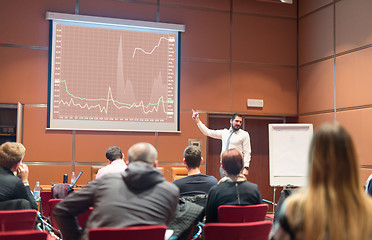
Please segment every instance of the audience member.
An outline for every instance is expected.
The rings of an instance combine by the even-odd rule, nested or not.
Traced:
[[[336,123],[322,125],[314,135],[310,146],[309,157],[309,177],[307,186],[299,190],[285,200],[283,207],[279,216],[279,225],[274,235],[273,239],[277,240],[288,239],[321,240],[325,239],[330,240],[349,240],[354,239],[363,240],[372,239],[372,200],[363,190],[359,176],[359,163],[356,155],[357,153],[350,135],[343,127]]]
[[[251,205],[260,204],[262,201],[260,192],[257,185],[247,181],[242,172],[243,166],[243,157],[240,151],[236,149],[229,149],[222,153],[222,169],[226,172],[227,176],[221,179],[217,186],[212,187],[208,195],[207,203],[206,208],[206,222],[209,223],[214,222],[218,222],[218,207],[221,205]]]
[[[184,149],[184,156],[183,161],[188,171],[188,176],[174,181],[173,182],[180,190],[180,194],[181,196],[174,220],[167,226],[175,232],[172,237],[176,237],[180,240],[184,239],[188,239],[191,230],[193,230],[192,226],[203,219],[205,214],[204,210],[208,193],[211,187],[217,184],[217,179],[214,177],[205,175],[200,172],[200,165],[204,159],[201,156],[201,151],[199,147],[192,145]],[[193,235],[198,231],[195,227]]]
[[[98,170],[96,177],[96,180],[104,175],[111,173],[122,172],[128,167],[124,161],[124,155],[119,147],[115,146],[111,146],[106,152],[106,157],[109,161],[109,165],[106,166]]]
[[[160,171],[155,168],[157,164],[157,151],[150,143],[137,143],[130,148],[127,155],[129,163],[128,167],[123,173],[115,173],[106,175],[92,182],[86,187],[71,194],[65,199],[57,205],[53,213],[56,219],[65,240],[76,239],[88,240],[88,229],[102,227],[122,227],[144,225],[167,225],[172,219],[176,211],[179,197],[179,191],[176,186],[166,181]],[[81,238],[81,232],[75,217],[88,209],[90,207],[94,207]]]
[[[200,173],[200,164],[202,163],[203,159],[201,155],[201,151],[199,147],[191,145],[187,147],[184,151],[184,156],[183,161],[188,171],[188,176],[180,179],[174,180],[173,183],[180,189],[180,193],[181,197],[184,196],[194,196],[200,194],[208,194],[211,187],[217,184],[217,180],[214,176],[210,176]]]
[[[26,149],[21,143],[11,142],[6,142],[0,146],[0,210],[12,210],[30,208],[37,209],[37,205],[35,201],[32,193],[29,186],[28,177],[29,172],[26,164],[22,163],[22,160],[24,157]],[[21,202],[13,200],[19,200],[22,199],[27,200]],[[12,173],[16,171],[16,176]]]
[[[370,175],[366,181],[365,186],[365,192],[371,196],[372,196],[372,174],[370,174]]]

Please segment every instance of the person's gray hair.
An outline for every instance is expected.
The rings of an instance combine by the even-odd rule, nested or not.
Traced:
[[[153,165],[157,158],[158,153],[154,146],[149,143],[143,142],[135,144],[129,148],[127,156],[128,157],[128,161],[131,162],[140,161],[148,164]]]

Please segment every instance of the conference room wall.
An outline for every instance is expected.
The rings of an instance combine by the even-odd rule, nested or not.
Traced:
[[[137,3],[128,1],[126,2],[122,1],[92,0],[79,0],[79,14],[103,17],[118,18],[137,20],[148,21],[156,21],[156,15],[157,11],[156,0],[141,0],[141,3]]]
[[[304,0],[300,0],[300,2],[298,5],[299,16],[301,16],[301,17],[310,13],[312,13],[311,12],[326,6],[327,5],[332,3],[334,1],[332,0],[316,0],[310,1]]]
[[[0,70],[2,85],[0,89],[0,103],[13,104],[19,102],[24,103],[23,130],[22,138],[27,150],[26,161],[32,170],[30,177],[31,187],[37,179],[43,184],[48,184],[51,180],[60,181],[64,173],[70,174],[73,169],[77,172],[83,168],[85,172],[80,183],[85,185],[90,179],[90,166],[107,164],[103,154],[109,144],[124,146],[124,153],[133,142],[146,141],[153,143],[159,150],[160,166],[168,170],[173,166],[182,166],[182,153],[189,139],[202,139],[203,155],[206,159],[206,138],[199,131],[190,117],[192,108],[198,109],[205,123],[209,114],[230,114],[235,110],[247,115],[296,115],[296,58],[295,40],[296,36],[296,4],[292,5],[253,1],[237,0],[205,1],[194,0],[160,1],[159,9],[156,1],[125,2],[121,1],[91,0],[78,0],[79,14],[156,21],[157,16],[161,22],[186,24],[186,32],[181,34],[181,55],[180,112],[181,133],[88,132],[82,131],[46,131],[47,101],[49,24],[45,19],[46,11],[75,14],[75,0],[37,0],[33,1],[7,0],[0,3],[0,12],[2,16],[0,27],[2,31],[8,33],[0,35]],[[246,109],[246,98],[263,98],[266,106],[261,109]],[[55,170],[56,166],[63,166],[59,172]],[[255,71],[247,78],[249,70]],[[234,9],[231,17],[230,6]],[[205,164],[201,168],[205,173]]]
[[[371,167],[371,153],[372,131],[371,118],[372,120],[372,109],[362,109],[358,110],[343,111],[337,112],[337,121],[341,123],[348,130],[352,136],[357,149],[358,155],[360,159],[360,164],[364,167]]]
[[[277,4],[279,3],[272,4],[268,2],[270,1],[265,2],[265,1],[246,0],[240,1],[242,0],[234,0],[233,3],[233,8],[234,12],[241,13],[251,14],[256,15],[264,15],[274,17],[279,17],[296,18],[297,16],[297,0],[293,1],[293,4]]]
[[[75,0],[55,0],[51,1],[47,0],[35,0],[31,1],[17,0],[3,0],[0,4],[0,17],[1,15],[0,27],[2,34],[0,34],[0,43],[15,44],[23,46],[40,46],[47,47],[49,40],[49,22],[45,20],[45,15],[46,11],[55,11],[73,14],[75,7]]]
[[[332,5],[328,7],[321,8],[314,12],[308,15],[303,16],[299,16],[299,33],[298,37],[299,41],[299,64],[300,66],[304,64],[333,56],[334,50],[334,35],[333,28],[334,24],[333,17],[333,9]],[[300,1],[298,6],[302,6],[300,5],[305,1]]]
[[[263,109],[259,108],[249,108],[245,111],[253,115],[258,115],[264,112],[279,116],[284,115],[296,115],[297,107],[297,95],[296,86],[297,69],[294,67],[268,66],[234,63],[232,66],[232,112],[239,112],[246,107],[246,102],[248,97],[254,99],[264,99],[264,105]]]
[[[232,58],[234,62],[259,63],[273,64],[283,66],[291,66],[296,67],[296,56],[297,52],[296,45],[296,38],[295,36],[297,23],[295,18],[273,17],[269,18],[265,16],[255,16],[241,13],[233,14],[232,24]]]
[[[0,103],[15,103],[19,102],[24,103],[46,103],[47,99],[48,85],[48,52],[44,50],[40,50],[8,47],[0,47],[0,77],[1,81],[0,94]],[[0,35],[6,35],[5,33]]]
[[[230,87],[229,76],[230,72],[228,63],[222,62],[193,61],[192,59],[183,59],[181,62],[181,72],[180,95],[181,110],[189,110],[191,115],[191,109],[197,110],[220,111],[227,111],[230,107]]]
[[[371,74],[369,63],[372,56],[371,46],[372,40],[372,29],[369,23],[372,19],[370,13],[372,9],[372,2],[360,0],[355,1],[349,0],[343,0],[329,3],[325,1],[319,3],[318,7],[314,7],[310,10],[304,10],[303,6],[309,1],[300,1],[299,5],[300,13],[299,27],[300,31],[299,56],[300,54],[299,79],[299,121],[316,123],[315,128],[325,121],[337,121],[346,127],[354,139],[361,164],[361,182],[364,183],[368,175],[372,173],[372,163],[369,143],[372,135],[372,130],[370,126],[372,99],[370,92],[371,86],[370,78]],[[324,34],[314,40],[310,37],[315,34]],[[324,118],[327,114],[331,118]],[[320,82],[326,83],[321,86]],[[329,42],[333,42],[330,47]]]
[[[302,115],[298,117],[298,121],[301,123],[309,123],[313,124],[313,130],[315,130],[321,125],[326,122],[333,122],[334,120],[334,113],[332,112],[328,112],[330,113],[323,113],[308,115]]]
[[[63,176],[64,174],[68,174],[68,179],[70,182],[71,170],[71,166],[65,165],[60,165],[57,163],[55,164],[44,164],[34,165],[28,164],[29,172],[29,182],[31,190],[33,190],[34,186],[36,183],[36,181],[39,181],[40,185],[47,185],[48,190],[50,189],[51,185],[51,183],[62,183],[63,181]],[[85,184],[91,180],[89,179],[88,181],[88,176],[90,179],[90,173],[89,176],[84,171],[84,173],[79,180],[79,184],[85,183],[83,184]]]
[[[26,153],[25,162],[54,162],[60,164],[67,164],[72,165],[71,161],[72,151],[72,131],[66,131],[46,130],[47,111],[47,107],[36,107],[24,106],[23,139],[23,143],[26,148]]]
[[[371,79],[372,73],[371,63],[372,55],[372,48],[367,48],[361,51],[357,51],[343,55],[337,57],[336,62],[336,78],[337,82],[336,93],[337,100],[336,105],[337,109],[343,108],[358,107],[364,106],[372,104],[372,93],[371,95],[372,83]],[[372,36],[372,30],[371,33]]]
[[[165,22],[180,23],[185,25],[185,32],[181,34],[181,60],[191,58],[194,60],[206,59],[216,61],[229,60],[230,40],[229,36],[230,32],[230,21],[228,8],[225,11],[209,9],[191,8],[186,6],[182,7],[178,5],[160,5],[159,11],[160,13],[160,21]]]
[[[365,46],[369,46],[372,42],[372,28],[371,24],[372,18],[371,12],[372,6],[372,2],[365,0],[343,0],[336,3],[336,22],[335,26],[336,44],[336,53],[339,54],[353,50],[359,50],[358,48]]]
[[[309,113],[327,110],[331,111],[334,106],[334,95],[333,91],[334,87],[334,67],[333,69],[334,64],[333,59],[328,59],[323,61],[317,62],[312,64],[299,67],[299,114]]]

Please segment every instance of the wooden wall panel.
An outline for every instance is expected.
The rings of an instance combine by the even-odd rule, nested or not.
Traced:
[[[25,161],[30,162],[71,162],[72,158],[72,142],[71,131],[66,131],[46,130],[47,111],[47,107],[33,107],[25,106],[24,109],[23,142],[27,150]]]
[[[180,123],[181,133],[159,133],[158,142],[159,162],[162,163],[177,163],[182,165],[183,153],[184,149],[188,146],[188,139],[204,139],[204,135],[200,131],[196,124],[192,118],[192,114],[191,109],[185,112],[181,112],[180,117]],[[205,141],[202,144],[202,152],[205,157]]]
[[[320,126],[325,123],[332,122],[334,121],[334,114],[333,112],[331,113],[327,113],[314,115],[300,116],[299,119],[299,123],[308,123],[313,124],[313,129],[314,131]]]
[[[253,14],[257,14],[277,16],[284,17],[296,18],[297,4],[297,0],[293,0],[293,4],[289,4],[281,3],[278,1],[277,3],[273,3],[268,1],[246,0],[233,0],[233,6],[234,12]]]
[[[346,55],[343,55],[337,58],[336,77],[337,75],[337,90],[336,94],[337,98],[337,108],[351,107],[363,105],[367,105],[372,103],[372,96],[371,91],[372,87],[372,83],[371,79],[372,71],[370,60],[372,57],[372,48],[368,48],[361,51],[354,52]]]
[[[371,173],[372,175],[372,169],[367,169],[361,168],[360,171],[360,182],[362,185],[363,186],[365,185],[366,181],[370,175]]]
[[[57,183],[62,183],[63,181],[63,176],[64,174],[68,174],[70,180],[71,173],[72,169],[71,166],[61,165],[28,165],[29,171],[29,184],[32,191],[36,183],[36,181],[40,181],[40,185],[51,185],[52,182]],[[79,184],[81,184],[80,180],[79,179]]]
[[[121,18],[135,20],[152,21],[156,21],[156,13],[157,9],[156,2],[155,0],[140,1],[144,3],[129,2],[121,1],[93,0],[79,0],[79,14],[88,15],[98,16],[102,17]]]
[[[232,97],[232,112],[249,112],[255,114],[259,113],[282,114],[297,114],[296,75],[296,68],[273,67],[253,65],[235,64],[233,66],[232,89],[233,94]],[[264,105],[263,109],[247,109],[246,103],[248,98],[251,99],[264,99]]]
[[[296,20],[289,19],[271,18],[257,16],[243,15],[235,14],[233,20],[232,57],[234,61],[243,61],[296,66]]]
[[[161,0],[160,4],[166,6],[178,6],[191,7],[206,8],[210,9],[219,10],[229,11],[230,7],[230,0],[202,0],[204,1],[196,0]]]
[[[48,52],[44,50],[37,50],[16,48],[0,47],[0,77],[1,81],[0,94],[0,103],[15,103],[19,102],[24,103],[47,103],[48,69]]]
[[[310,0],[312,1],[304,0],[299,0],[298,7],[299,5],[299,16],[301,17],[306,14],[308,14],[313,11],[317,10],[319,8],[324,7],[324,6],[333,2],[333,0]]]
[[[181,8],[165,6],[160,6],[160,21],[162,22],[177,23],[185,25],[185,32],[181,34],[181,58],[195,58],[218,59],[222,59],[226,60],[229,59],[230,31],[229,14],[228,12],[214,11],[204,11],[200,9],[188,8]]]
[[[371,108],[367,109],[338,112],[337,115],[337,121],[341,124],[348,130],[352,137],[357,150],[361,165],[371,165],[371,153],[372,131],[371,118],[372,120],[372,109]]]
[[[331,6],[320,10],[299,20],[299,65],[306,63],[326,57],[333,55],[334,49],[333,44],[334,40],[333,27],[334,23],[333,18],[333,6]]]
[[[87,185],[88,183],[92,181],[91,178],[91,166],[78,165],[76,166],[75,167],[75,176],[77,176],[80,171],[84,171],[83,172],[76,185],[79,186],[83,185]],[[68,174],[69,180],[70,182],[71,180],[71,175],[72,171],[68,172],[65,172]]]
[[[51,1],[47,0],[35,0],[31,1],[17,0],[7,0],[1,2],[0,13],[2,21],[0,21],[0,30],[2,34],[0,34],[0,43],[17,44],[21,45],[40,46],[48,47],[49,38],[49,21],[45,20],[46,11],[69,13],[74,13],[75,5],[75,0],[55,0]]]
[[[192,108],[201,110],[218,111],[224,111],[228,110],[230,105],[229,78],[229,64],[225,63],[211,62],[200,62],[185,60],[183,60],[181,66],[180,100],[181,105],[180,106],[182,110],[184,109],[191,110]]]
[[[360,0],[344,0],[336,3],[336,49],[337,53],[345,51],[367,45],[372,43],[372,25],[370,24],[372,20],[372,15],[370,14],[372,10],[372,1]]]
[[[317,111],[322,111],[326,110],[333,109],[334,105],[334,66],[333,59],[328,60],[316,63],[299,68],[299,110],[300,114],[305,113]]]
[[[159,162],[162,166],[162,164],[167,164],[182,165],[183,153],[184,149],[188,146],[188,139],[202,139],[202,155],[206,160],[206,137],[202,134],[194,121],[191,117],[192,114],[190,110],[186,112],[181,112],[180,117],[181,129],[181,133],[177,134],[173,133],[159,133],[158,144]],[[200,118],[202,122],[208,126],[206,115],[205,113],[200,113]],[[197,111],[197,109],[193,109]]]
[[[125,156],[126,156],[129,148],[134,144],[140,142],[148,142],[155,145],[155,133],[125,132],[110,132],[84,131],[77,131],[76,135],[75,150],[75,158],[76,162],[107,162],[105,155],[107,149],[111,146],[117,146],[121,148]]]

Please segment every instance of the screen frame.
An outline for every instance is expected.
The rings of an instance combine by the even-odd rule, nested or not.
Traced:
[[[47,116],[47,130],[75,130],[98,131],[119,131],[142,132],[180,132],[180,50],[181,32],[185,31],[185,25],[154,22],[140,21],[134,20],[111,18],[82,15],[67,14],[63,13],[46,12],[46,19],[51,21],[50,22],[49,55],[48,78],[48,93]],[[174,93],[178,95],[175,99],[174,110],[174,123],[169,123],[161,125],[163,123],[149,122],[151,123],[143,122],[130,121],[121,126],[120,121],[117,123],[109,121],[100,121],[92,120],[91,122],[82,128],[80,122],[84,122],[84,120],[59,120],[63,122],[63,128],[59,124],[55,125],[55,120],[52,119],[53,111],[53,100],[54,78],[54,70],[55,34],[56,24],[71,25],[75,25],[75,23],[79,26],[94,26],[100,28],[133,30],[136,29],[139,31],[148,31],[157,32],[155,31],[165,32],[169,31],[177,35],[176,56],[175,83],[176,89]],[[138,125],[141,125],[140,129]]]

